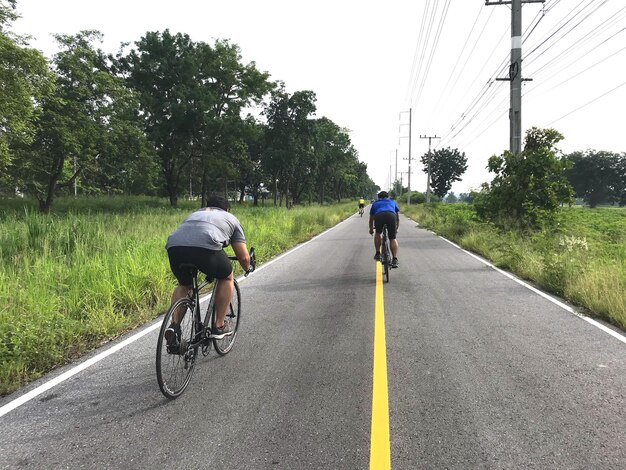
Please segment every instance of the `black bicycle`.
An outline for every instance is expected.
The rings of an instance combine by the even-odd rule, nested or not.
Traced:
[[[359,207],[359,215],[362,217],[364,213],[364,207]]]
[[[381,260],[383,271],[383,275],[385,282],[389,283],[389,272],[391,268],[392,261],[387,230],[387,225],[385,224],[382,231],[381,248]]]
[[[236,339],[241,317],[241,295],[238,283],[235,278],[233,293],[226,316],[226,321],[230,322],[234,332],[219,339],[212,335],[216,325],[215,296],[217,286],[220,281],[216,279],[213,285],[210,300],[203,319],[201,314],[200,293],[203,288],[210,284],[214,280],[208,278],[200,283],[198,279],[199,269],[194,265],[183,265],[182,268],[189,269],[193,280],[193,287],[190,296],[179,299],[171,306],[164,317],[158,338],[156,356],[156,373],[159,386],[163,394],[170,399],[176,398],[182,394],[190,382],[199,351],[205,356],[209,355],[212,344],[219,355],[224,355],[231,351]],[[172,317],[178,309],[185,311],[180,321],[180,337],[177,345],[168,345],[165,337],[165,333],[172,321]],[[250,254],[251,264],[246,276],[255,269],[256,263],[254,248],[250,248]],[[234,256],[228,256],[232,263],[238,259]]]

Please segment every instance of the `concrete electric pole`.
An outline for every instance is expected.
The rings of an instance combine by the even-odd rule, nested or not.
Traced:
[[[407,204],[411,205],[410,204],[411,186],[410,187],[411,169],[411,146],[412,114],[412,108],[410,108],[408,112],[409,112],[409,136],[408,165],[408,181]]]
[[[523,3],[544,3],[546,0],[525,0],[493,1],[486,0],[485,5],[496,5],[511,4],[511,61],[509,69],[509,77],[495,80],[510,81],[510,110],[509,114],[510,124],[510,153],[517,154],[521,152],[522,127],[521,124],[521,82],[530,79],[522,79],[522,55],[521,51],[522,43],[522,18],[521,9]]]
[[[420,135],[420,138],[425,139],[427,138],[429,142],[429,146],[427,162],[427,178],[426,199],[426,203],[430,203],[430,197],[431,175],[431,142],[434,138],[438,139],[441,137],[435,136],[430,136]]]

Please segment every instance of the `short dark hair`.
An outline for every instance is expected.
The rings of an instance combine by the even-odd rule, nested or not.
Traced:
[[[218,195],[211,195],[208,200],[206,206],[207,207],[215,207],[220,208],[226,211],[230,210],[230,202],[225,197]]]
[[[378,193],[378,199],[387,198],[389,196],[387,192],[386,191],[382,191]]]

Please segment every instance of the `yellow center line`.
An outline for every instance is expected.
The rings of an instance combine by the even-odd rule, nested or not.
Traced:
[[[382,271],[382,264],[377,262],[376,267],[375,323],[374,330],[374,347],[373,382],[371,432],[370,455],[370,470],[383,470],[391,468],[390,453],[388,394],[384,310]]]

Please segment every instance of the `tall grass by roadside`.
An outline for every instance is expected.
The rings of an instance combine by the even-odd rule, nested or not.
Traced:
[[[47,216],[38,213],[33,201],[0,201],[0,394],[6,394],[54,367],[123,332],[155,317],[167,307],[175,281],[170,272],[164,247],[167,236],[197,206],[197,202],[181,201],[181,208],[171,209],[165,200],[147,198],[61,199],[55,202],[55,213]],[[233,213],[242,221],[249,246],[256,246],[259,264],[333,225],[356,211],[354,202],[335,205],[296,207],[290,210],[272,207],[259,208],[233,205]]]
[[[590,313],[626,330],[626,209],[610,208],[593,209],[576,207],[560,208],[555,226],[538,231],[526,232],[512,230],[504,232],[478,220],[471,205],[461,204],[439,204],[432,206],[415,205],[401,207],[404,213],[429,229],[492,261],[496,266],[506,269],[527,280],[580,306],[585,307]]]

